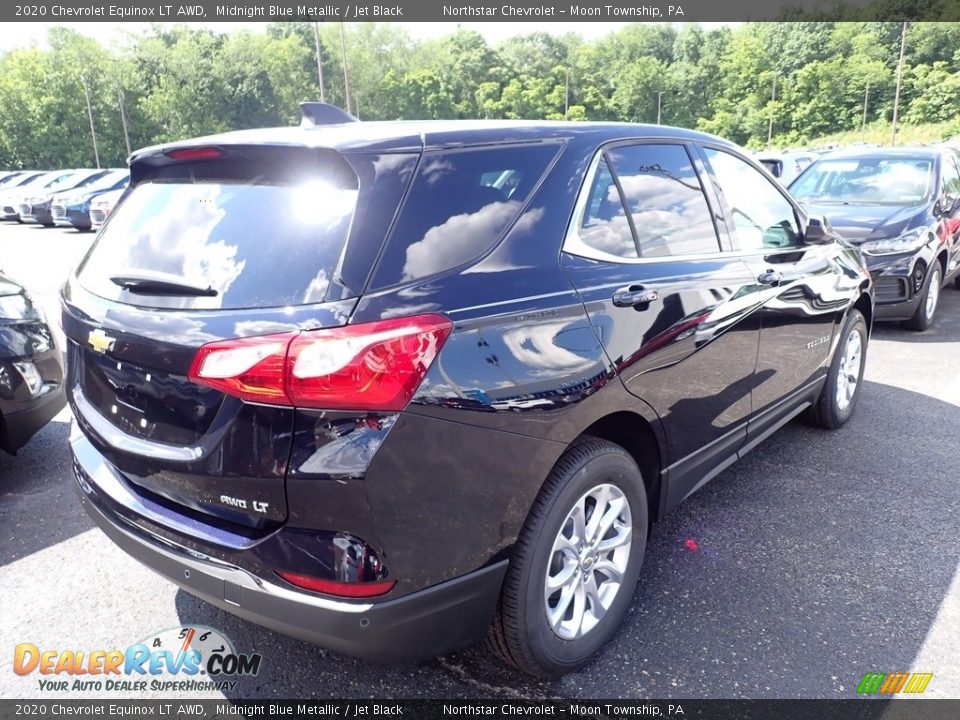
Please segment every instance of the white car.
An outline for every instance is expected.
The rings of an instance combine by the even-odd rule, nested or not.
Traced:
[[[802,172],[818,158],[817,153],[803,151],[795,152],[771,153],[758,153],[754,156],[782,186],[787,186]]]

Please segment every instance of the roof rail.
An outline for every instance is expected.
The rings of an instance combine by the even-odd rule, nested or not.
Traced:
[[[339,107],[323,102],[312,102],[303,102],[299,104],[302,115],[300,126],[303,127],[358,122],[358,119]]]

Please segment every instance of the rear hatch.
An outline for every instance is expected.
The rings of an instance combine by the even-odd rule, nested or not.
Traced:
[[[157,502],[254,528],[268,529],[287,518],[284,479],[291,446],[294,408],[248,401],[187,379],[200,347],[214,342],[344,325],[349,319],[366,273],[348,272],[346,250],[358,233],[383,237],[387,228],[376,227],[386,205],[399,202],[410,173],[397,175],[378,192],[381,212],[371,214],[372,224],[357,221],[377,180],[374,155],[349,158],[332,150],[302,147],[222,146],[159,150],[134,159],[131,186],[63,291],[64,329],[68,339],[69,396],[82,431],[133,488]],[[392,168],[416,165],[415,153],[398,157]],[[370,242],[356,244],[375,254]]]

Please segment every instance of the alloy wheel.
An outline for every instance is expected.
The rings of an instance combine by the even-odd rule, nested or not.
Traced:
[[[555,634],[565,640],[577,639],[589,633],[605,616],[621,587],[630,557],[633,529],[630,506],[625,494],[613,484],[601,484],[583,494],[569,512],[554,541],[545,578],[544,603],[548,623]]]
[[[938,301],[940,289],[940,271],[936,268],[931,275],[925,301],[925,314],[928,321],[932,319],[934,315]]]
[[[850,404],[855,394],[860,377],[862,346],[861,334],[855,330],[850,332],[842,352],[836,386],[836,398],[837,408],[843,412]]]

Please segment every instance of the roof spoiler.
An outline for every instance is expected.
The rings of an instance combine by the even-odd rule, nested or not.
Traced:
[[[358,119],[339,107],[328,103],[311,101],[299,103],[302,115],[300,126],[303,127],[359,122]]]

